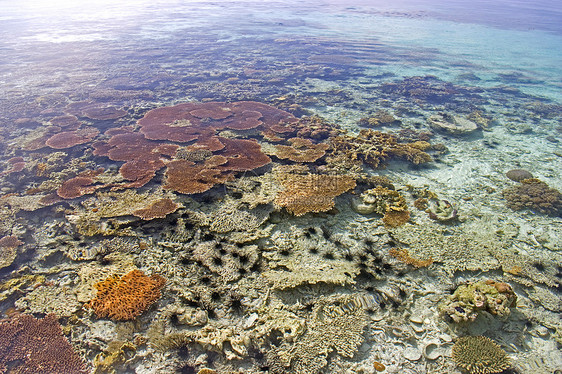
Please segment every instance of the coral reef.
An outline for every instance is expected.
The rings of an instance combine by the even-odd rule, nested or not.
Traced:
[[[477,124],[465,118],[447,113],[440,113],[430,116],[428,119],[429,124],[436,130],[443,131],[455,135],[465,135],[471,133],[475,131],[479,128]]]
[[[54,135],[49,138],[44,143],[51,148],[56,149],[63,149],[70,148],[77,145],[88,143],[91,141],[99,134],[99,130],[91,127],[87,127],[77,130],[61,132]]]
[[[10,266],[13,262],[17,256],[17,247],[25,243],[18,240],[16,236],[5,236],[0,239],[0,269]]]
[[[404,159],[416,165],[432,161],[432,157],[420,148],[427,148],[427,143],[399,143],[396,137],[390,134],[368,129],[363,129],[357,136],[343,135],[329,139],[332,149],[331,155],[326,158],[331,163],[358,164],[364,163],[374,168],[382,167],[392,158],[397,158]]]
[[[291,146],[283,145],[279,145],[275,146],[275,156],[281,159],[288,159],[295,162],[315,162],[325,154],[325,151],[329,148],[329,144],[321,143],[314,144],[311,140],[303,138],[291,138],[288,140]]]
[[[174,212],[181,206],[169,198],[163,198],[154,202],[145,208],[138,209],[133,211],[132,214],[145,220],[151,220],[157,218],[163,218],[170,214]]]
[[[96,120],[107,120],[120,118],[125,116],[127,113],[125,110],[116,108],[112,106],[103,105],[104,103],[92,101],[81,101],[68,104],[65,109],[67,113],[72,115],[81,117],[85,117]]]
[[[485,280],[471,283],[460,285],[451,296],[448,297],[440,306],[440,312],[449,317],[455,322],[463,322],[475,320],[478,315],[482,310],[505,319],[510,315],[510,308],[515,306],[517,297],[509,284],[498,282],[491,280]]]
[[[311,318],[307,320],[302,335],[296,338],[294,343],[284,343],[274,351],[280,361],[276,364],[295,372],[319,373],[327,365],[329,353],[334,352],[341,356],[351,358],[363,341],[363,330],[367,324],[367,315],[361,306],[356,304],[355,296],[351,295],[319,301],[314,307]]]
[[[397,191],[386,188],[379,185],[362,193],[359,198],[353,200],[353,206],[354,210],[361,214],[368,214],[375,213],[383,215],[383,222],[390,227],[396,227],[405,223],[409,220],[410,216],[405,198]]]
[[[348,176],[342,175],[312,174],[306,174],[278,173],[277,178],[278,182],[283,186],[284,190],[278,193],[274,202],[276,207],[280,208],[284,207],[291,213],[297,216],[301,216],[310,212],[315,212],[315,213],[328,211],[334,207],[335,203],[334,198],[355,187],[356,183],[354,179]]]
[[[366,127],[376,127],[393,124],[399,121],[390,113],[388,111],[380,110],[375,113],[371,116],[362,118],[360,119],[359,124]]]
[[[42,313],[46,314],[53,313],[60,317],[68,317],[80,309],[81,305],[78,301],[75,293],[68,286],[58,286],[46,284],[42,284],[15,302],[15,306],[27,313]]]
[[[149,277],[139,270],[134,270],[123,276],[112,276],[103,281],[94,285],[97,290],[97,296],[86,305],[93,309],[98,318],[108,317],[114,320],[130,320],[139,316],[152,304],[160,298],[160,289],[165,285],[165,279],[156,274]]]
[[[70,179],[64,182],[57,190],[57,195],[64,199],[71,199],[75,198],[95,192],[98,189],[104,187],[101,185],[96,185],[94,179],[87,177],[78,176]]]
[[[72,346],[63,335],[61,328],[55,315],[49,314],[42,319],[37,319],[30,315],[15,315],[10,319],[0,321],[0,372],[5,372],[27,374],[50,374],[55,373],[84,374],[88,372],[82,358],[74,351]]]
[[[394,248],[389,251],[389,253],[391,256],[409,265],[411,265],[417,268],[423,267],[427,267],[433,263],[433,259],[431,257],[426,260],[422,260],[411,257],[408,250],[404,248]]]
[[[503,191],[503,196],[506,200],[507,206],[513,210],[517,211],[521,210],[528,209],[537,213],[553,216],[560,216],[562,213],[562,193],[555,189],[548,186],[545,182],[533,178],[529,179],[523,179],[520,184],[509,188]]]
[[[456,364],[465,370],[470,374],[495,374],[500,373],[507,369],[511,366],[510,361],[505,351],[496,343],[487,337],[481,336],[467,336],[459,338],[452,348],[452,357]]]

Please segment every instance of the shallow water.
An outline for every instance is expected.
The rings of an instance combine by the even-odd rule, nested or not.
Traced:
[[[499,346],[487,372],[553,373],[562,370],[562,336],[560,291],[562,235],[562,147],[562,8],[553,1],[353,1],[276,2],[141,1],[119,2],[0,1],[0,160],[0,313],[0,372],[23,366],[38,373],[38,363],[20,355],[22,347],[32,350],[47,372],[61,372],[50,352],[37,353],[31,323],[45,323],[53,334],[39,333],[46,346],[58,347],[70,372],[162,373],[204,373],[204,368],[221,373],[440,373],[462,373],[465,357],[457,353],[464,337],[487,336]],[[60,334],[55,319],[71,346],[53,342]],[[510,363],[501,365],[504,350]]]

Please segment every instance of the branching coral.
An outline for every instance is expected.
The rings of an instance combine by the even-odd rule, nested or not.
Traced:
[[[324,212],[330,210],[335,205],[334,198],[355,187],[356,183],[354,179],[348,176],[342,175],[312,174],[305,174],[279,173],[276,178],[285,189],[278,194],[274,202],[277,207],[285,207],[288,211],[297,216],[301,216],[309,212]]]
[[[414,164],[419,164],[428,162],[432,160],[431,156],[422,150],[418,144],[414,143],[398,143],[396,137],[390,134],[380,132],[369,129],[360,130],[359,136],[342,135],[337,137],[331,138],[332,154],[328,160],[332,162],[339,162],[343,159],[347,159],[350,162],[358,164],[364,163],[369,165],[374,168],[378,168],[384,166],[392,157],[404,159]]]
[[[555,189],[551,188],[544,182],[537,179],[523,179],[520,184],[507,189],[502,193],[507,202],[507,206],[512,209],[517,211],[519,210],[528,209],[538,213],[554,216],[558,216],[562,214],[562,194]]]
[[[497,344],[489,338],[482,336],[466,336],[458,339],[452,349],[452,357],[459,367],[464,369],[470,374],[494,374],[502,372],[510,367],[510,361],[505,351]]]
[[[141,270],[134,270],[123,276],[112,276],[103,281],[96,284],[97,293],[96,297],[87,304],[96,314],[98,318],[108,317],[114,320],[130,320],[136,318],[141,314],[153,303],[160,297],[160,290],[165,284],[165,279],[158,275],[146,276]]]
[[[55,373],[84,374],[88,372],[84,361],[73,349],[71,345],[63,335],[61,328],[55,315],[50,314],[42,319],[36,319],[30,315],[18,315],[10,319],[0,321],[0,372],[4,373],[25,374],[50,374]]]

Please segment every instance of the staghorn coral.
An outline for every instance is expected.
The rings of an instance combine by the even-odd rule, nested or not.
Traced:
[[[311,140],[303,138],[292,138],[288,140],[291,144],[291,146],[283,145],[279,145],[275,146],[275,156],[281,159],[288,159],[295,162],[315,162],[325,154],[325,151],[329,148],[329,144],[321,143],[314,144]]]
[[[122,277],[118,276],[112,276],[94,286],[97,290],[97,296],[86,305],[93,309],[98,318],[108,317],[114,320],[130,320],[135,318],[142,314],[146,309],[160,297],[160,290],[165,284],[165,279],[155,274],[149,277],[139,270],[133,270]]]
[[[419,144],[413,143],[399,143],[396,137],[390,134],[368,129],[363,129],[356,137],[348,135],[343,135],[329,139],[332,147],[332,154],[327,158],[329,162],[342,162],[342,159],[352,164],[367,164],[373,168],[378,168],[383,166],[392,158],[400,158],[415,164],[419,164],[428,162],[432,160],[431,156],[419,148]]]
[[[353,357],[359,346],[363,341],[363,330],[368,322],[366,312],[356,301],[353,294],[323,299],[315,305],[310,317],[306,322],[304,332],[291,343],[285,342],[279,348],[275,349],[275,353],[278,357],[280,364],[292,372],[299,373],[320,373],[327,364],[329,355],[334,352],[341,356],[349,358]]]
[[[355,187],[356,183],[353,178],[345,175],[311,174],[300,174],[286,173],[280,172],[276,177],[279,183],[283,186],[284,190],[278,193],[275,199],[274,203],[276,207],[280,208],[284,207],[291,213],[297,216],[301,216],[310,212],[315,212],[315,213],[328,211],[334,207],[335,203],[334,198]]]
[[[400,226],[408,221],[410,216],[405,198],[397,191],[386,188],[379,185],[362,193],[359,199],[353,200],[353,206],[354,210],[361,214],[368,214],[375,213],[383,215],[383,221],[387,226],[394,227]]]
[[[84,374],[88,372],[86,365],[82,358],[74,351],[72,346],[63,335],[61,328],[55,315],[49,314],[42,319],[36,319],[30,315],[22,314],[9,319],[0,321],[0,372],[18,374],[50,374],[55,373]]]
[[[516,211],[528,209],[537,213],[553,216],[560,216],[562,213],[562,194],[554,188],[550,188],[545,182],[533,178],[521,180],[521,184],[508,188],[502,194],[506,201],[508,207]]]
[[[505,319],[510,315],[510,308],[515,306],[517,298],[513,290],[509,284],[489,280],[473,283],[464,284],[459,286],[452,295],[447,298],[440,306],[440,312],[449,317],[455,322],[471,321],[475,320],[478,315],[482,310]]]
[[[465,337],[460,337],[454,345],[452,349],[452,357],[456,364],[465,370],[470,374],[493,374],[500,373],[507,369],[511,366],[509,359],[505,351],[497,344],[489,338],[482,336],[467,336]]]

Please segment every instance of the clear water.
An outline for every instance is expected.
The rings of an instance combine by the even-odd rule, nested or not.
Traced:
[[[1,214],[0,237],[20,242],[2,245],[0,312],[4,331],[18,314],[56,314],[70,343],[91,372],[107,372],[106,363],[119,373],[188,373],[211,367],[219,373],[373,373],[380,362],[388,373],[462,373],[451,349],[460,337],[484,335],[493,339],[510,357],[510,368],[519,373],[552,373],[562,370],[560,289],[562,234],[562,176],[562,6],[554,1],[305,1],[132,1],[124,2],[0,1],[0,190]],[[230,113],[242,100],[266,104],[305,125],[297,135],[327,146],[327,154],[305,164],[306,173],[343,175],[356,180],[357,187],[337,194],[335,208],[298,216],[278,201],[284,188],[278,167],[299,164],[281,156],[277,147],[291,144],[281,130],[277,141],[264,134],[265,123],[253,129],[213,128],[214,136],[256,140],[272,162],[264,166],[227,171],[229,176],[201,194],[170,188],[168,171],[181,154],[150,149],[162,165],[148,183],[134,188],[120,168],[127,160],[106,156],[98,144],[110,144],[116,128],[149,138],[127,145],[133,152],[148,140],[187,149],[199,140],[180,141],[148,133],[139,121],[151,110],[189,102],[196,106],[213,101]],[[116,322],[93,312],[88,302],[96,296],[94,285],[115,273],[121,277],[134,268],[168,279],[157,301],[130,322]],[[365,128],[393,135],[401,145],[428,139],[432,161],[417,164],[394,155],[375,168],[367,162],[337,167],[336,134],[345,132],[349,143]],[[459,285],[491,279],[511,285],[518,299],[507,316],[481,311],[475,321],[457,324],[439,308]],[[386,176],[404,200],[411,218],[397,227],[388,226],[381,212],[357,212],[360,196],[377,185],[366,176]],[[511,169],[524,169],[547,185],[529,201],[514,201],[513,191],[524,185],[505,176]],[[131,212],[157,197],[173,199],[177,210],[147,221]],[[93,177],[93,189],[77,197],[66,196],[60,188],[77,176]],[[348,320],[356,319],[361,331],[340,336],[326,326]],[[0,350],[0,368],[34,364],[11,356],[15,347]],[[434,263],[418,268],[389,251],[397,248]],[[54,146],[57,132],[89,137],[72,146]],[[127,192],[144,194],[133,210],[117,203]],[[450,220],[432,219],[436,203],[450,204]],[[313,117],[333,132],[313,137]],[[196,166],[215,155],[231,157],[226,150],[206,150]],[[77,124],[59,125],[56,117],[77,115]],[[252,227],[253,212],[258,206],[264,219]],[[446,130],[454,122],[470,126],[463,130]],[[112,206],[119,212],[100,217],[99,212]],[[428,208],[416,208],[420,197],[429,200]],[[211,127],[221,119],[201,118]],[[225,231],[216,228],[223,223],[236,227]],[[108,204],[106,193],[119,195]],[[116,362],[102,361],[115,352]],[[381,121],[382,112],[394,120]]]

